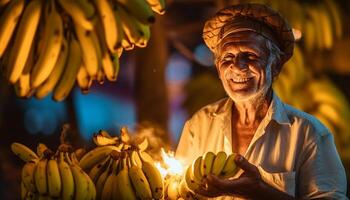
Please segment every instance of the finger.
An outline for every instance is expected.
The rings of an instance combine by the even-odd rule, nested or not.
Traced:
[[[257,176],[261,175],[260,174],[256,166],[252,164],[246,159],[241,155],[239,154],[237,154],[235,158],[235,161],[237,165],[238,166],[242,169],[247,173],[252,174]]]
[[[199,188],[196,190],[195,189],[195,193],[196,193],[202,196],[209,197],[216,197],[219,195],[215,193],[212,192],[214,191],[211,191],[207,190],[202,187],[201,187]]]

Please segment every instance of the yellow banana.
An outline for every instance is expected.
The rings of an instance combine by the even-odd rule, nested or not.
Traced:
[[[46,144],[40,143],[37,145],[37,155],[41,158],[43,158],[45,154],[46,151],[50,149],[45,145]]]
[[[188,187],[187,186],[185,179],[182,179],[179,185],[179,188],[178,188],[180,196],[186,200],[194,200],[194,198],[192,193]]]
[[[114,150],[120,152],[122,147],[121,145],[117,146],[104,146],[98,147],[92,150],[87,153],[80,159],[79,164],[82,169],[86,170],[90,169],[95,165],[100,162],[109,155]]]
[[[74,181],[75,188],[75,192],[74,199],[88,199],[88,194],[90,193],[86,192],[90,189],[89,185],[89,181],[85,175],[83,174],[85,173],[78,165],[73,162],[70,165],[70,169],[72,173]]]
[[[58,1],[63,8],[72,18],[76,24],[78,24],[83,27],[87,30],[93,30],[94,26],[92,19],[87,18],[87,16],[90,14],[85,10],[84,10],[80,4],[76,1],[66,0],[60,0]]]
[[[221,151],[219,152],[218,152],[213,162],[212,169],[211,168],[211,173],[212,173],[217,176],[219,176],[221,172],[224,167],[227,156],[227,154],[225,152]]]
[[[315,33],[317,33],[314,36],[316,40],[316,47],[319,49],[323,49],[324,47],[324,40],[323,42],[324,34],[322,28],[322,24],[320,14],[320,10],[315,6],[309,6],[309,8],[307,10],[310,17],[314,24]]]
[[[62,185],[61,178],[57,161],[55,158],[50,158],[47,164],[47,174],[48,192],[50,197],[60,197]]]
[[[140,167],[141,169],[142,165],[142,161],[138,153],[136,152],[138,151],[132,150],[130,153],[130,158],[135,164],[136,165]]]
[[[105,80],[106,75],[105,74],[102,68],[100,68],[97,75],[97,79],[96,79],[99,84],[103,84]]]
[[[330,15],[329,16],[326,8],[324,5],[320,5],[318,6],[319,12],[318,10],[319,15],[319,19],[321,26],[321,27],[323,34],[323,42],[325,49],[329,49],[332,48],[334,42],[333,39],[333,29],[331,20],[331,16]]]
[[[104,36],[102,42],[107,44],[107,46],[110,52],[115,53],[116,51],[117,44],[118,38],[118,28],[115,16],[114,15],[112,6],[108,0],[94,0],[97,9],[102,23],[101,29],[100,31],[104,34],[101,36]]]
[[[134,190],[133,189],[131,181],[129,177],[129,167],[127,161],[128,163],[128,159],[124,156],[121,161],[121,169],[118,174],[115,180],[116,180],[116,186],[117,186],[112,195],[113,199],[129,200],[135,200],[138,198],[137,197]],[[119,199],[118,197],[119,194]]]
[[[31,75],[31,86],[35,88],[42,84],[49,76],[53,70],[59,56],[61,50],[63,35],[63,25],[62,18],[56,10],[54,1],[51,1],[49,6],[51,6],[51,12],[49,15],[45,25],[44,36],[43,40],[44,46],[39,56],[38,60],[34,66]]]
[[[35,161],[29,161],[23,166],[21,174],[22,182],[27,191],[34,192],[36,192],[36,189],[35,185],[34,176],[35,169],[37,165],[37,162]]]
[[[200,187],[201,183],[202,182],[197,182],[194,178],[193,169],[192,171],[193,167],[193,164],[192,164],[186,169],[185,176],[185,180],[187,185],[190,190],[194,192]]]
[[[145,0],[136,0],[132,1],[128,0],[119,0],[120,3],[125,6],[125,8],[129,11],[130,15],[129,13],[130,17],[132,15],[136,17],[139,21],[145,24],[155,23],[155,18],[152,10]]]
[[[202,175],[201,170],[202,162],[204,162],[203,157],[201,156],[199,157],[195,160],[195,161],[193,165],[192,170],[194,173],[194,178],[197,182],[201,182],[203,178],[203,173]]]
[[[113,159],[109,156],[107,157],[106,158],[106,159],[102,161],[97,164],[90,170],[89,175],[89,176],[92,180],[92,181],[96,183],[98,179],[105,170],[107,169],[110,162],[110,159]]]
[[[99,146],[112,145],[117,144],[118,140],[118,137],[111,138],[104,136],[103,136],[101,132],[97,133],[93,135],[93,140],[96,145]]]
[[[231,154],[227,157],[224,167],[221,172],[220,175],[220,177],[224,178],[228,178],[231,177],[237,173],[238,169],[234,160],[236,155],[234,152],[233,154]]]
[[[146,137],[141,141],[143,142],[141,142],[136,145],[139,151],[143,152],[144,151],[148,148],[149,144],[147,137]]]
[[[34,0],[29,2],[27,6],[25,7],[23,15],[22,15],[18,29],[16,32],[16,34],[13,47],[10,54],[9,66],[9,70],[7,73],[8,80],[13,84],[16,82],[22,73],[24,66],[29,54],[30,48],[32,45],[34,38],[39,22],[41,14],[42,2],[41,0]]]
[[[134,16],[128,14],[126,10],[123,9],[125,8],[119,7],[118,10],[118,14],[121,16],[119,17],[123,20],[121,22],[124,33],[130,43],[133,44],[139,43],[142,38],[143,34],[143,33],[140,26],[139,27],[139,23],[137,20]]]
[[[167,195],[168,199],[173,200],[178,200],[180,196],[178,188],[179,188],[179,186],[181,179],[174,177],[169,180],[170,182],[167,188]]]
[[[45,82],[38,87],[35,92],[35,94],[36,98],[41,99],[48,95],[50,92],[54,90],[54,88],[58,82],[62,75],[66,65],[68,61],[68,50],[69,50],[67,41],[64,37],[63,39],[61,49],[59,56],[52,71],[49,76],[45,81]]]
[[[96,13],[94,5],[88,0],[77,0],[77,2],[84,11],[86,19],[91,19],[94,23],[94,18]]]
[[[26,146],[22,144],[16,142],[11,144],[11,148],[12,152],[16,155],[21,159],[26,162],[28,162],[32,160],[37,160],[38,158],[38,156],[30,149]]]
[[[122,127],[120,131],[120,135],[121,141],[127,144],[128,142],[129,144],[130,139],[130,135],[128,131],[127,127]]]
[[[111,171],[109,173],[104,184],[101,195],[101,200],[108,200],[112,199],[112,196],[113,190],[117,189],[114,184],[114,180],[117,175],[116,174],[117,168],[119,161],[119,159],[115,160],[114,160]]]
[[[163,187],[164,189],[163,179],[159,171],[154,164],[154,162],[149,162],[146,160],[142,160],[142,170],[144,173],[148,181],[152,193],[152,197],[155,199],[162,199],[163,197]]]
[[[213,162],[215,158],[215,154],[213,152],[209,151],[204,155],[201,167],[201,172],[204,177],[210,174],[212,168]]]
[[[92,80],[88,73],[86,68],[82,62],[81,65],[77,74],[76,80],[78,85],[83,93],[87,93],[85,92],[90,90],[89,89],[92,83]]]
[[[62,191],[61,196],[62,200],[72,200],[74,199],[74,195],[75,185],[73,175],[68,163],[65,161],[63,152],[60,152],[59,157],[58,164],[59,172],[61,177],[62,187]]]
[[[116,162],[114,159],[110,159],[107,167],[106,170],[104,170],[102,174],[98,177],[97,181],[95,182],[97,195],[97,199],[100,199],[102,195],[104,187],[106,180],[111,172],[112,170],[113,163]]]
[[[32,88],[30,84],[31,76],[31,71],[35,63],[34,62],[34,52],[35,48],[32,44],[32,46],[29,53],[28,58],[25,64],[23,71],[18,80],[15,84],[14,86],[16,94],[19,97],[26,98],[30,97],[32,92]]]
[[[333,28],[335,33],[336,38],[338,39],[342,37],[343,33],[342,11],[339,8],[334,0],[324,0],[325,5],[329,12],[329,13],[331,16],[333,24]]]
[[[94,43],[93,36],[93,32],[83,28],[83,27],[76,23],[75,24],[75,29],[82,51],[82,56],[84,64],[90,76],[94,79],[98,76],[97,75],[99,68],[99,62],[96,47]]]
[[[147,0],[147,2],[151,7],[152,10],[157,13],[161,15],[163,15],[165,12],[165,0]]]
[[[25,3],[25,0],[12,0],[7,6],[2,13],[0,17],[0,28],[1,26],[0,33],[0,58],[2,57],[4,52],[10,41],[18,22],[21,14],[22,14]]]
[[[79,44],[76,39],[73,36],[69,46],[69,53],[67,65],[57,85],[54,90],[53,97],[54,101],[60,101],[66,98],[73,87],[81,62],[81,48]]]
[[[34,173],[35,183],[37,189],[39,194],[46,195],[48,191],[47,174],[46,172],[47,168],[47,164],[48,160],[45,158],[41,158],[38,163]]]
[[[140,166],[138,166],[138,164],[131,156],[130,159],[131,166],[129,169],[129,176],[131,180],[133,186],[135,190],[136,195],[140,198],[143,199],[152,199],[152,192],[150,186],[146,177]]]
[[[304,39],[305,49],[309,52],[310,52],[315,49],[316,39],[317,35],[316,37],[317,32],[316,32],[314,23],[312,19],[308,18],[305,19],[305,25],[304,23],[305,28],[304,35]]]

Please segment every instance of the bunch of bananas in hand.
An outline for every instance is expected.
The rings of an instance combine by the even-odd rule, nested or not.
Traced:
[[[131,50],[134,46],[145,47],[150,37],[150,26],[155,20],[154,12],[163,14],[165,7],[164,0],[79,0],[75,1],[65,0],[34,0],[30,1],[22,0],[1,1],[0,8],[1,12],[0,19],[0,64],[2,73],[13,86],[18,97],[28,98],[33,95],[40,99],[52,92],[54,100],[61,101],[68,96],[76,81],[84,94],[88,92],[94,80],[102,84],[105,79],[116,82],[119,69],[119,59],[124,49]]]
[[[126,128],[122,127],[120,137],[112,137],[105,131],[101,131],[93,136],[93,140],[97,146],[96,148],[86,153],[80,160],[80,166],[85,170],[96,185],[97,199],[149,199],[163,199],[163,179],[158,169],[157,169],[151,156],[145,151],[148,146],[148,141],[146,137],[142,142],[137,143],[132,140]]]
[[[62,144],[56,153],[52,152],[46,145],[39,143],[37,150],[37,154],[23,144],[18,143],[14,143],[10,146],[13,152],[26,163],[22,169],[21,178],[21,199],[36,199],[45,198],[49,199],[53,198],[64,199],[74,199],[78,200],[83,199],[95,199],[96,195],[95,185],[87,174],[80,168],[79,163],[74,152],[71,152],[71,147],[68,145]]]

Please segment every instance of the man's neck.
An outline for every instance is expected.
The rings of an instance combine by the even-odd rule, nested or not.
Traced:
[[[272,100],[272,91],[270,88],[266,95],[262,97],[258,97],[250,99],[246,101],[240,102],[235,102],[233,106],[233,113],[232,111],[233,116],[232,116],[240,126],[252,126],[260,123],[261,121],[265,116],[268,110],[270,104]]]

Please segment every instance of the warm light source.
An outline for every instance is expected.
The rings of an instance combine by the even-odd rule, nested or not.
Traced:
[[[184,168],[179,160],[176,160],[174,156],[174,152],[173,151],[165,152],[163,148],[161,150],[162,161],[163,159],[162,163],[158,162],[157,164],[156,162],[156,166],[159,170],[163,177],[163,178],[167,176],[182,175],[183,173]]]

